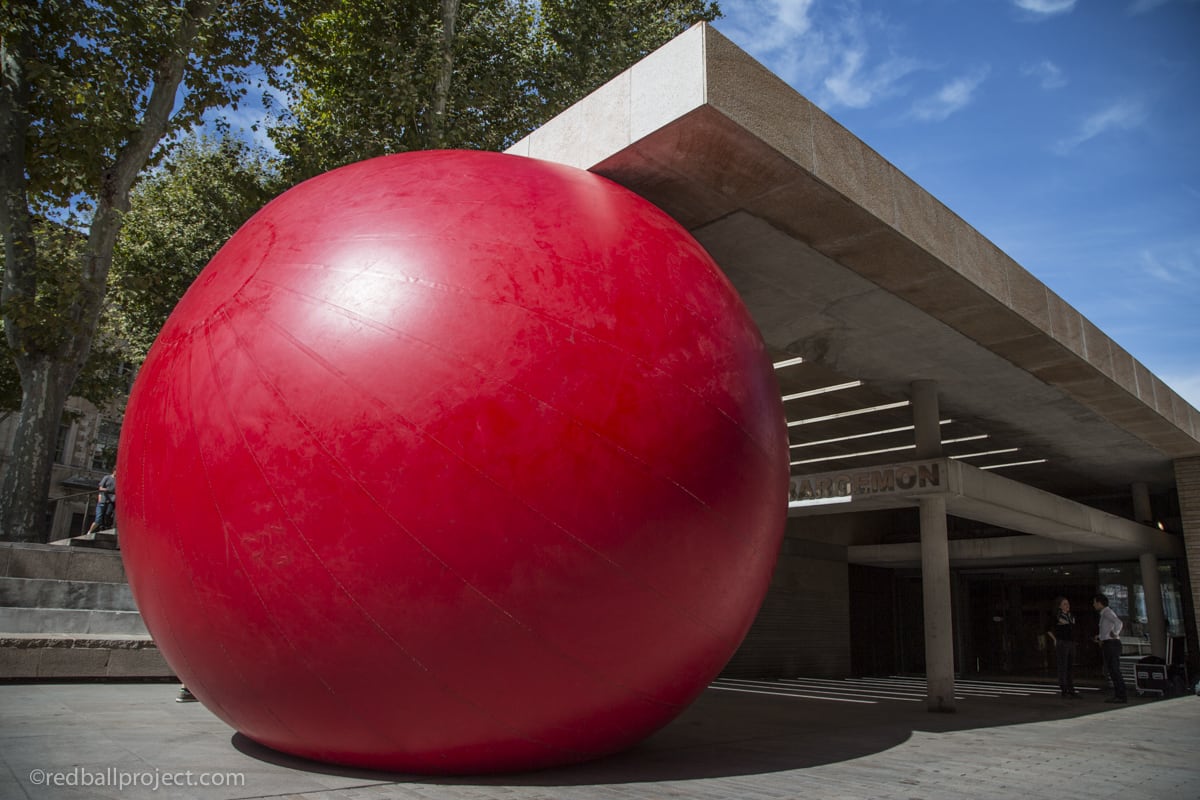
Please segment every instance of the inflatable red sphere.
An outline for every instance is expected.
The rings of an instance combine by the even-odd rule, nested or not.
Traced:
[[[260,744],[306,758],[394,771],[452,773],[524,770],[588,759],[625,748],[671,720],[716,676],[747,632],[770,580],[786,516],[787,448],[780,397],[759,333],[730,285],[703,249],[673,220],[641,198],[602,177],[561,165],[494,153],[438,151],[387,156],[338,169],[293,188],[263,208],[220,251],[181,300],[150,352],[131,395],[120,444],[120,534],[130,582],[147,626],[172,669],[213,713]]]

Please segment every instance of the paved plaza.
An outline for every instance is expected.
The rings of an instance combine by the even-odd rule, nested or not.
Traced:
[[[808,798],[960,799],[965,798],[1176,800],[1200,797],[1200,696],[1160,699],[1132,697],[1128,706],[1106,704],[1099,688],[1086,688],[1083,700],[1065,701],[1049,685],[960,682],[957,714],[931,714],[924,709],[919,681],[898,678],[874,681],[718,681],[684,714],[646,742],[625,753],[588,764],[528,774],[466,778],[431,778],[364,771],[303,761],[268,750],[235,733],[198,703],[175,703],[175,683],[12,683],[0,685],[0,798],[232,798],[484,800],[627,800],[667,798]]]

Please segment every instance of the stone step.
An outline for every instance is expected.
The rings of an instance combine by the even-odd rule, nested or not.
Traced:
[[[0,635],[0,679],[68,679],[91,678],[119,679],[142,678],[173,678],[174,674],[148,635],[27,634],[8,633]]]
[[[107,550],[119,550],[117,535],[114,529],[96,532],[93,536],[78,536],[66,540],[69,546],[75,548],[85,548]]]
[[[43,544],[0,542],[0,577],[38,578],[81,581],[115,582],[120,583],[127,582],[120,552],[115,551],[64,546],[57,544]]]
[[[0,577],[0,607],[86,609],[116,611],[137,611],[130,587],[125,583],[86,581],[71,581],[55,579]]]
[[[119,552],[64,540],[54,545],[0,542],[0,680],[174,678],[173,673],[148,634],[133,601]]]
[[[58,634],[88,634],[111,635],[146,634],[147,630],[138,611],[114,611],[99,609],[28,608],[0,607],[0,636],[11,633]]]

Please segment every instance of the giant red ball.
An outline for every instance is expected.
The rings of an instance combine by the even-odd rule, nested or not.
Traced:
[[[587,759],[626,748],[673,719],[716,676],[744,637],[769,583],[786,516],[787,444],[778,389],[758,331],[728,281],[699,244],[676,222],[648,202],[605,178],[570,167],[495,153],[436,151],[383,157],[334,170],[287,191],[261,210],[216,254],[172,313],[137,378],[123,426],[118,473],[122,549],[138,607],[165,659],[200,700],[230,726],[263,745],[307,758],[396,771],[454,773],[529,769]]]

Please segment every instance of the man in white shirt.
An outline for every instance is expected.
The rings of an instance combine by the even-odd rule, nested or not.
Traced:
[[[1127,703],[1126,687],[1120,668],[1121,645],[1120,634],[1123,628],[1123,622],[1109,606],[1109,599],[1103,594],[1095,594],[1092,607],[1099,613],[1099,632],[1097,638],[1102,650],[1102,660],[1112,682],[1115,696],[1105,701],[1109,703]]]

